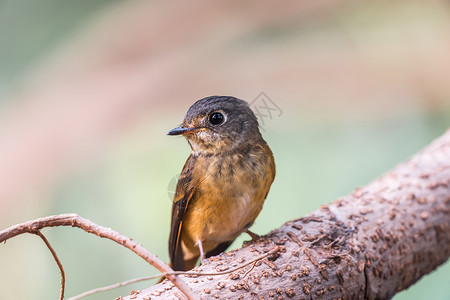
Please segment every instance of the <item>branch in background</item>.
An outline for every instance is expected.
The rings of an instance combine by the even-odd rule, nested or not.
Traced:
[[[170,273],[174,271],[162,261],[143,247],[143,246],[111,229],[98,225],[87,219],[83,218],[76,214],[61,214],[37,219],[13,226],[2,231],[0,231],[0,243],[18,235],[26,233],[36,234],[42,237],[44,236],[38,232],[44,227],[67,226],[77,227],[87,232],[103,238],[107,238],[131,250],[156,268],[161,272]],[[186,284],[181,278],[174,275],[166,275],[169,279],[176,286],[190,299],[198,299],[198,297]],[[62,278],[61,281],[63,286],[64,272],[61,271]],[[59,266],[61,266],[57,257],[55,259]],[[49,248],[55,257],[54,252],[50,246]],[[46,241],[45,236],[42,240]],[[61,293],[65,292],[62,288]],[[46,242],[47,246],[50,245]]]
[[[270,259],[265,259],[246,269],[242,268],[230,274],[213,277],[183,276],[195,293],[208,298],[233,299],[276,297],[280,296],[298,299],[322,298],[327,299],[389,299],[396,293],[407,288],[448,259],[450,253],[450,135],[450,130],[419,154],[385,174],[365,187],[361,188],[335,202],[325,205],[307,217],[291,221],[256,242],[248,244],[242,248],[210,259],[194,271],[204,273],[222,272],[269,251],[276,244],[283,249]],[[133,299],[164,299],[175,297],[179,291],[172,283],[166,281],[133,295]]]

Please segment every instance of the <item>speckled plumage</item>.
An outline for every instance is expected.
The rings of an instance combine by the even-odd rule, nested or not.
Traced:
[[[190,107],[181,126],[168,133],[172,135],[184,134],[192,149],[192,152],[185,164],[177,185],[172,212],[172,221],[169,242],[169,251],[172,267],[176,270],[185,270],[193,268],[200,255],[199,246],[202,246],[207,257],[218,254],[226,249],[238,235],[251,226],[261,210],[275,175],[275,165],[271,150],[260,134],[256,117],[246,102],[233,97],[213,96],[199,100]],[[218,112],[223,115],[225,121],[217,126],[209,121],[212,114]]]

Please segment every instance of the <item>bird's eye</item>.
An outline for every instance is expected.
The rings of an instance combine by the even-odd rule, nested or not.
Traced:
[[[209,117],[209,122],[214,125],[218,125],[223,123],[225,119],[224,115],[222,113],[218,112],[213,112]]]

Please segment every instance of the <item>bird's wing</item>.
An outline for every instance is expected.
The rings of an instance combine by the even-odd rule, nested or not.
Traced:
[[[185,164],[178,181],[174,198],[172,209],[171,229],[169,239],[169,254],[173,270],[185,270],[185,264],[181,244],[181,233],[183,218],[188,208],[189,203],[194,194],[197,183],[193,180],[192,176],[195,163],[197,159],[197,156],[190,155]]]

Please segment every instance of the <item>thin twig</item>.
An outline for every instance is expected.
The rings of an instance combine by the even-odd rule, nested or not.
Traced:
[[[173,274],[174,271],[166,264],[157,257],[142,246],[131,239],[109,228],[98,225],[87,219],[83,218],[76,214],[64,214],[58,215],[50,216],[33,220],[12,226],[4,230],[0,231],[0,243],[15,236],[25,233],[30,233],[34,234],[42,228],[60,226],[68,226],[77,227],[87,232],[103,238],[107,238],[131,250],[156,268],[160,271],[166,273],[169,280],[176,286],[190,299],[199,299],[199,296],[195,294],[189,286],[180,278]]]
[[[278,245],[272,249],[272,250],[249,261],[241,265],[231,269],[224,271],[212,273],[207,273],[188,271],[176,271],[169,273],[165,273],[143,277],[137,278],[122,282],[103,287],[98,288],[87,291],[83,293],[70,298],[67,300],[77,300],[90,295],[110,290],[117,288],[134,283],[157,278],[165,276],[174,275],[187,275],[208,276],[225,275],[236,271],[250,264],[253,264],[251,268],[245,273],[244,277],[253,269],[257,261],[258,261],[276,253],[281,249]]]
[[[249,270],[244,273],[243,278],[245,278],[254,268],[256,264],[256,262],[254,262]]]
[[[98,288],[87,291],[80,294],[67,299],[68,300],[76,300],[98,293],[110,290],[124,286],[138,282],[144,281],[147,280],[154,278],[160,277],[160,275],[155,276],[143,277],[133,279],[126,281]],[[148,278],[151,277],[153,278]]]
[[[38,230],[35,234],[39,236],[44,242],[50,251],[53,257],[56,262],[60,272],[61,277],[60,288],[60,295],[59,300],[63,300],[64,299],[65,285],[65,273],[62,265],[55,251],[49,242],[43,234],[39,231]]]

